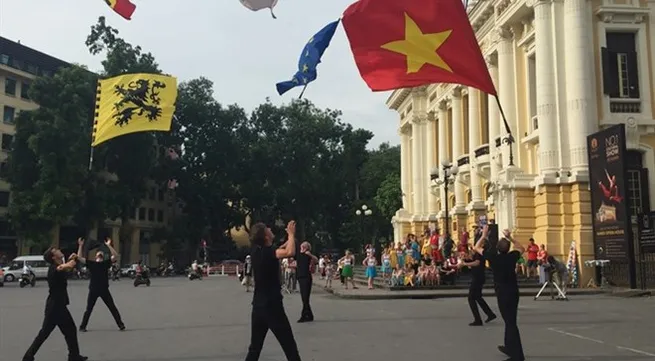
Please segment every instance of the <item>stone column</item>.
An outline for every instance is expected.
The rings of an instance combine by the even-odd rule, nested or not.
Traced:
[[[515,68],[514,55],[513,34],[507,28],[500,28],[496,30],[496,35],[499,42],[497,54],[498,62],[498,93],[501,104],[510,126],[514,138],[519,139],[513,121],[516,117],[515,110],[516,97],[515,86]],[[509,150],[507,145],[503,143],[500,148],[502,160],[502,167],[507,168],[509,164]],[[499,135],[504,138],[508,135],[502,117],[498,116]],[[516,158],[517,155],[516,142],[513,146],[513,153]],[[519,161],[515,159],[515,165]]]
[[[495,96],[491,95],[487,95],[488,107],[488,121],[489,137],[488,141],[490,152],[490,170],[491,182],[495,182],[497,179],[499,168],[496,157],[500,156],[496,147],[496,138],[498,138],[500,134],[500,124],[501,122],[499,110]],[[490,56],[486,58],[490,75],[494,83],[498,88],[498,73],[497,56]]]
[[[457,160],[462,154],[462,140],[463,132],[462,121],[463,123],[462,114],[462,107],[461,90],[457,86],[453,92],[452,99],[452,158],[453,167],[457,167]],[[456,180],[454,187],[455,191],[455,204],[453,208],[453,213],[460,213],[464,211],[466,204],[464,185]]]
[[[410,142],[409,131],[405,128],[400,128],[399,133],[401,141],[401,180],[402,202],[402,208],[409,211],[410,207],[411,200],[410,198],[411,194],[410,167]]]
[[[590,45],[592,41],[591,36],[593,30],[589,20],[590,3],[586,0],[565,0],[564,5],[564,28],[566,32],[565,44],[566,48],[565,52],[566,94],[567,124],[570,149],[570,165],[574,177],[581,175],[585,178],[588,174],[588,168],[586,144],[586,138],[589,133],[594,130],[596,105],[592,79],[594,75],[594,68],[589,65],[595,63]],[[544,124],[539,119],[540,125]],[[540,134],[543,128],[540,126]]]
[[[556,91],[555,87],[556,75],[554,67],[554,45],[552,41],[552,0],[529,0],[528,5],[534,7],[535,18],[536,90],[537,116],[539,124],[539,146],[540,176],[545,177],[552,177],[559,170],[558,125],[558,120],[556,104]],[[591,67],[592,61],[585,66]],[[576,75],[567,73],[567,77]],[[574,55],[565,54],[567,58]],[[567,28],[567,40],[569,36]],[[567,83],[572,83],[567,79]]]
[[[480,208],[482,205],[481,181],[480,176],[474,167],[476,163],[475,151],[480,145],[480,107],[479,103],[480,99],[480,91],[472,87],[469,87],[468,92],[469,101],[468,104],[468,121],[469,135],[468,133],[469,147],[470,173],[470,185],[472,200],[471,204],[468,205],[470,209]]]
[[[441,101],[438,105],[438,125],[439,139],[438,143],[439,151],[439,163],[438,165],[440,174],[439,175],[440,179],[443,180],[444,174],[442,174],[442,168],[441,163],[449,161],[448,156],[448,137],[447,128],[448,120],[447,101]],[[439,210],[443,215],[445,203],[447,200],[447,193],[445,187],[441,186],[440,192],[441,204],[441,209]]]
[[[425,127],[425,135],[426,145],[425,149],[426,153],[426,159],[425,168],[427,172],[425,179],[427,182],[427,188],[426,197],[428,198],[427,213],[430,217],[430,220],[434,220],[437,212],[439,211],[437,205],[437,197],[429,191],[430,184],[430,174],[433,168],[437,167],[438,163],[436,159],[435,131],[435,117],[433,112],[428,114],[428,115]]]
[[[421,153],[422,148],[421,139],[421,128],[420,123],[422,119],[415,117],[411,120],[412,124],[412,141],[411,145],[412,151],[412,177],[413,207],[411,211],[413,217],[420,216],[422,209],[422,196],[421,187],[423,174],[421,160],[422,160]]]

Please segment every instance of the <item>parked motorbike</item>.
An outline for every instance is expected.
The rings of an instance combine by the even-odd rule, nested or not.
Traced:
[[[144,271],[144,272],[136,274],[136,276],[134,279],[134,287],[136,287],[142,284],[144,284],[148,287],[149,287],[151,283],[148,272]]]
[[[24,288],[25,286],[29,285],[32,287],[36,286],[35,285],[36,277],[32,274],[23,273],[21,276],[19,283],[20,288]]]

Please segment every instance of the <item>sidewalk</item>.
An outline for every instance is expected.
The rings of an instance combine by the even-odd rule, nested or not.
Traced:
[[[378,289],[368,290],[365,286],[355,290],[351,289],[345,289],[337,284],[336,287],[326,291],[337,297],[345,299],[368,300],[414,299],[462,298],[468,297],[468,289],[450,289],[428,290],[415,290],[393,291],[382,289]],[[567,295],[571,296],[582,295],[587,295],[610,294],[611,290],[580,288],[572,288],[567,290]],[[540,289],[532,287],[520,288],[520,296],[525,297],[534,297]],[[486,297],[494,297],[495,293],[493,289],[484,289],[482,294]],[[549,297],[548,291],[544,291],[541,297],[545,299]]]

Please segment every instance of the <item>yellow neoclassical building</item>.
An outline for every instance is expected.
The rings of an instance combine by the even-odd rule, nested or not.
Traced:
[[[566,259],[571,242],[575,239],[582,262],[593,257],[586,137],[599,129],[618,123],[626,123],[629,174],[627,195],[631,201],[633,214],[650,210],[650,204],[655,204],[655,176],[649,177],[655,170],[655,101],[653,92],[653,66],[655,47],[655,2],[642,0],[489,0],[469,3],[468,13],[515,140],[511,165],[509,145],[501,140],[507,136],[495,98],[472,88],[449,84],[439,84],[393,91],[386,105],[399,113],[401,146],[401,185],[403,193],[403,206],[392,220],[396,242],[409,232],[419,232],[432,221],[444,229],[445,202],[448,198],[449,218],[448,230],[456,238],[461,229],[470,230],[478,215],[485,214],[496,220],[501,229],[509,228],[522,242],[533,236],[537,243],[546,245],[551,254]],[[447,191],[440,182],[443,171],[439,170],[440,180],[430,180],[442,162],[450,162],[458,171],[454,183]]]

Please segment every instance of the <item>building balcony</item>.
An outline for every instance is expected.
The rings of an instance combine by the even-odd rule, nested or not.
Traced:
[[[490,178],[490,159],[491,161],[490,153],[490,149],[488,144],[484,144],[474,149],[475,161],[476,166],[474,171],[477,171],[479,175],[486,179]]]
[[[458,167],[462,167],[470,164],[470,159],[468,155],[463,155],[458,158],[457,159],[457,163]]]
[[[610,98],[609,107],[610,105],[610,113],[615,113],[632,114],[641,113],[641,103],[642,105],[641,99],[627,98]]]

